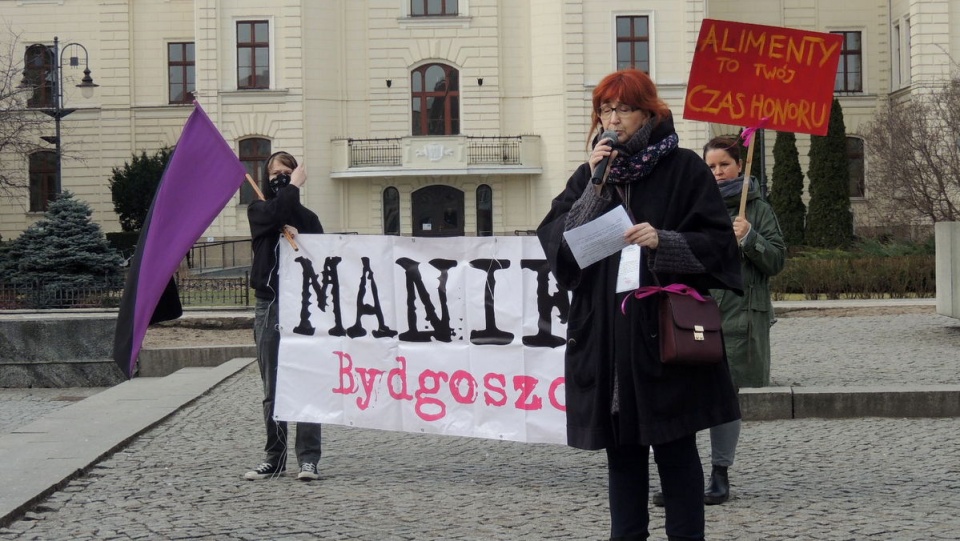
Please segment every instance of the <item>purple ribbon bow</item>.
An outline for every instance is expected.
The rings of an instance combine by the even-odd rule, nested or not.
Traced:
[[[684,284],[675,283],[664,287],[654,286],[645,286],[638,288],[631,294],[626,296],[621,303],[621,312],[626,315],[626,302],[632,297],[639,299],[661,292],[666,292],[690,296],[701,302],[707,301],[700,293],[693,288]]]

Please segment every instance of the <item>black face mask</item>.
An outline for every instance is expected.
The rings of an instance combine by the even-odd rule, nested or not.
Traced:
[[[291,176],[285,173],[281,173],[268,181],[268,184],[266,197],[269,199],[277,196],[280,189],[290,184],[291,180]]]

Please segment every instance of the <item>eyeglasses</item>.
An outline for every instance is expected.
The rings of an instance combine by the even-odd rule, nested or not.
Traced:
[[[618,116],[622,117],[631,113],[639,109],[626,105],[622,104],[615,107],[606,106],[602,106],[599,111],[600,118],[607,119],[612,115],[615,110]]]

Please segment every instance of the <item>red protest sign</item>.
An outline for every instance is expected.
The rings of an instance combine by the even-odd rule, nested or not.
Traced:
[[[823,135],[827,133],[836,74],[842,43],[842,35],[710,19],[704,19],[700,30],[688,83],[683,118],[742,126],[752,126],[769,117],[768,127],[775,130]]]

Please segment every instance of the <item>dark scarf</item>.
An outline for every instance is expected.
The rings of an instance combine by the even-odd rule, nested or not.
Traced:
[[[618,151],[618,155],[611,166],[607,181],[608,183],[621,185],[634,183],[650,174],[655,167],[661,157],[665,156],[677,148],[679,139],[675,131],[671,129],[669,134],[657,143],[649,145],[650,136],[658,122],[659,117],[651,117],[623,146],[619,145],[615,147]]]
[[[742,175],[734,179],[719,182],[718,185],[720,191],[723,198],[726,199],[733,196],[737,196],[741,194],[744,182],[743,176]],[[756,181],[757,180],[751,177],[751,183],[748,192],[754,189]]]

